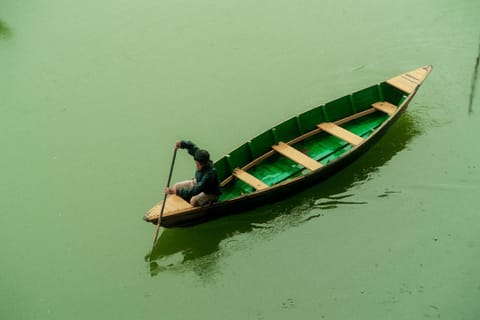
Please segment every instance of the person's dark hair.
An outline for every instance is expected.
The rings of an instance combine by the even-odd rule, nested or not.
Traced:
[[[194,155],[194,160],[195,160],[203,164],[205,164],[210,160],[210,156],[208,152],[208,151],[200,149],[196,151]]]

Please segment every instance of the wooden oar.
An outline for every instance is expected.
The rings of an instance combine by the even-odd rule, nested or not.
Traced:
[[[162,218],[168,194],[166,192],[164,198],[161,208],[160,213],[160,214],[158,219],[154,238],[153,242],[152,251],[157,241],[158,236]],[[176,157],[177,149],[177,147],[175,147],[172,161],[168,178],[167,184],[167,188],[169,188],[171,180],[174,165]]]

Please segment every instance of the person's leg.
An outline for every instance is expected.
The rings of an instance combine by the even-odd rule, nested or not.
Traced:
[[[173,188],[176,190],[184,189],[186,188],[190,188],[194,186],[194,180],[185,180],[187,181],[182,181],[175,184],[174,184]]]
[[[203,192],[201,192],[201,193],[191,198],[190,203],[193,206],[200,206],[204,205],[208,203],[212,203],[217,201],[219,196],[211,194],[206,194]]]

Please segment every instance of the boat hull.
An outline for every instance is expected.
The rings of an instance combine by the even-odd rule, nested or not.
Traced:
[[[235,214],[264,205],[276,202],[291,196],[303,190],[319,183],[340,171],[353,162],[370,149],[387,131],[390,126],[400,117],[401,113],[398,113],[395,117],[376,134],[359,147],[353,150],[343,157],[323,168],[310,174],[281,185],[276,186],[264,191],[260,191],[240,198],[203,207],[199,207],[191,212],[163,217],[161,225],[165,227],[177,227],[194,225],[225,216]],[[405,105],[402,112],[408,107]]]
[[[392,111],[382,110],[389,113],[388,119],[383,122],[373,133],[339,157],[325,165],[296,177],[256,191],[230,199],[201,207],[193,207],[164,215],[161,219],[161,225],[165,227],[179,227],[192,225],[233,214],[278,201],[319,183],[343,169],[369,150],[388,130],[405,111],[423,81],[431,71],[431,67],[427,66],[387,80],[384,85],[389,86],[404,95]],[[144,217],[147,222],[157,223],[159,214],[153,215],[152,210]],[[232,180],[234,169],[230,168],[230,175],[224,181],[225,185]],[[349,117],[353,119],[362,112],[366,114],[371,111],[365,110]],[[249,164],[245,164],[244,168],[249,168],[257,161],[253,161]],[[412,82],[413,74],[418,81]]]

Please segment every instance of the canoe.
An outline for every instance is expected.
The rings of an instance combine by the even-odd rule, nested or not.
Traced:
[[[171,195],[167,197],[161,223],[163,227],[177,227],[191,225],[250,209],[288,197],[303,189],[320,182],[345,167],[369,149],[403,113],[423,82],[432,70],[432,66],[424,66],[316,107],[289,119],[254,137],[219,159],[214,164],[223,190],[218,202],[198,207],[193,207],[179,196]],[[161,201],[145,214],[144,221],[157,223],[162,205]]]

